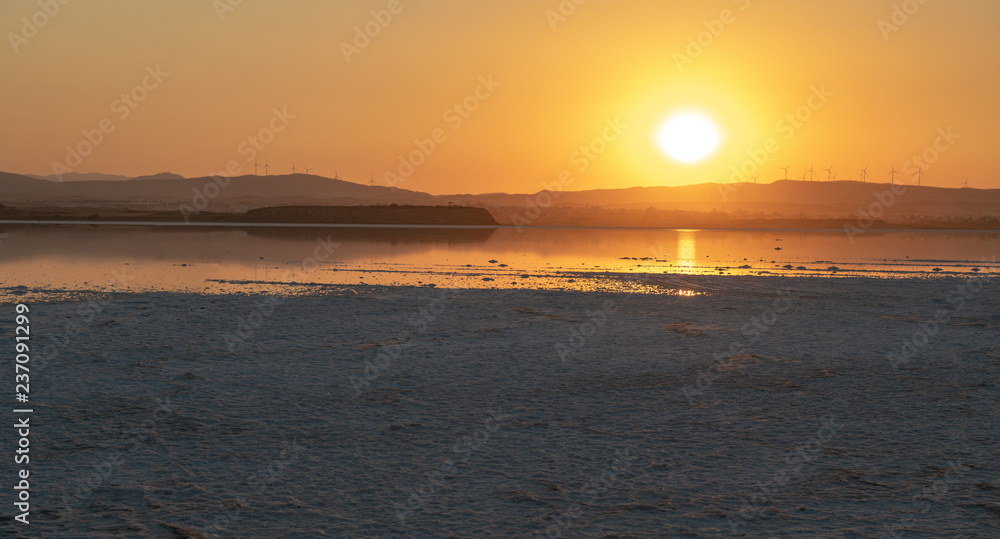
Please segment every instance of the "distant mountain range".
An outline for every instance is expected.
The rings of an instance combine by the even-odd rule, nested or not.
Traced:
[[[61,176],[53,175],[46,176],[32,175],[25,175],[32,178],[51,181],[64,182],[97,181],[127,181],[137,179],[186,179],[182,176],[167,172],[157,174],[138,177],[132,177],[100,173],[66,173]]]
[[[77,175],[72,181],[61,182],[16,174],[0,173],[0,204],[116,205],[153,206],[164,208],[184,204],[200,209],[224,210],[231,206],[256,207],[283,205],[309,205],[440,204],[438,197],[420,192],[382,187],[371,187],[346,181],[302,174],[263,177],[251,175],[216,180],[210,177],[188,178],[166,173],[123,180],[98,174]],[[90,179],[98,177],[110,179]]]
[[[810,219],[838,219],[858,214],[861,209],[877,219],[1000,219],[1000,189],[960,189],[896,185],[896,194],[891,194],[890,185],[850,181],[814,182],[784,180],[768,184],[702,184],[674,187],[649,187],[522,194],[491,193],[487,194],[435,195],[406,189],[372,186],[307,174],[264,176],[249,175],[232,178],[184,178],[170,172],[136,178],[99,174],[64,174],[66,181],[0,172],[0,204],[24,206],[124,207],[167,210],[185,207],[199,211],[236,211],[272,206],[320,205],[339,206],[397,204],[486,206],[502,225],[521,216],[535,224],[586,224],[590,219],[607,220],[608,216],[645,213],[663,218],[667,215],[700,213],[744,219],[781,218]]]

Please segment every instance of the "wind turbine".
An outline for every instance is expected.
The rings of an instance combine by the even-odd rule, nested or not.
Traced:
[[[295,165],[295,163],[293,160],[293,165],[291,169],[292,174],[293,174],[297,173],[297,169]]]
[[[895,175],[899,173],[898,171],[895,171],[894,166],[893,164],[890,174],[889,172],[889,174],[891,178],[891,184],[894,184],[894,179]]]
[[[814,166],[811,166],[809,170],[807,172],[809,173],[810,177],[810,181],[812,181],[815,175],[815,173]]]
[[[962,188],[969,188],[969,182],[967,177],[964,183],[964,187]]]
[[[832,172],[833,166],[831,165],[832,166],[824,170],[828,172],[828,181],[831,181],[832,179]]]
[[[265,176],[268,176],[268,172],[271,167],[270,166],[268,161],[266,160],[265,166],[263,167],[265,171]]]
[[[861,174],[862,180],[862,182],[866,182],[868,171],[869,166],[867,166],[863,169],[859,170]]]
[[[757,180],[758,176],[753,176],[752,178],[754,182],[755,185],[757,182]]]
[[[339,172],[335,171],[335,175],[334,179],[336,180],[340,180],[339,176]]]
[[[305,174],[309,174],[309,173],[311,169],[308,167],[304,167],[305,173]]]
[[[256,177],[257,173],[257,170],[259,166],[255,158],[255,161],[252,166],[253,166],[254,170],[254,174]]]
[[[804,181],[806,180],[806,175],[808,171],[805,171],[803,175],[800,179]]]
[[[372,174],[371,179],[369,183],[369,186],[374,187],[376,184],[374,180],[374,178]]]
[[[787,167],[782,167],[785,173],[783,178],[784,180],[788,180],[788,171],[790,167],[791,166],[785,166]]]
[[[921,179],[924,174],[922,171],[922,167],[920,168],[918,168],[917,176],[918,182],[918,186],[922,185],[921,184]]]

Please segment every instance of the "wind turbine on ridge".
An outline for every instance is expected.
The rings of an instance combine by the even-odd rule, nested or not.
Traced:
[[[810,169],[806,172],[808,172],[810,176],[810,181],[813,181],[816,173],[814,169],[814,165],[811,165]]]
[[[891,178],[891,184],[894,184],[894,179],[895,175],[899,173],[899,172],[894,169],[894,165],[893,165],[889,174]]]
[[[832,173],[833,166],[832,164],[830,168],[824,169],[825,170],[828,172],[828,181],[831,181],[833,176]]]
[[[918,168],[917,176],[918,182],[918,186],[920,186],[922,177],[924,174],[922,171],[922,167]]]
[[[257,170],[259,166],[257,161],[256,158],[252,166],[254,169],[254,175],[256,176],[258,175]]]
[[[788,171],[790,168],[790,166],[785,166],[787,167],[781,167],[784,171],[785,172],[783,180],[788,180]]]
[[[293,160],[293,165],[291,169],[292,174],[293,174],[297,173],[297,169],[295,165],[295,163]]]
[[[969,182],[967,177],[964,183],[964,187],[962,188],[969,188]]]
[[[867,166],[863,169],[859,170],[861,174],[862,182],[866,182],[868,171],[869,166]]]
[[[311,169],[308,167],[303,167],[305,171],[305,174],[309,174],[309,173]]]
[[[265,171],[265,176],[268,176],[268,172],[270,168],[269,161],[266,160],[265,166],[263,167]]]
[[[376,185],[373,174],[372,175],[369,184],[370,187],[374,187]]]

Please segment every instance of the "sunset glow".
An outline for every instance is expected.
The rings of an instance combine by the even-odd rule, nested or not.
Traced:
[[[114,537],[997,537],[1000,407],[995,380],[1000,361],[1000,160],[997,156],[1000,110],[1000,0],[615,0],[2,0],[0,62],[0,297],[5,305],[8,409],[5,537]]]
[[[812,163],[836,164],[840,179],[859,179],[857,171],[871,164],[870,181],[888,182],[888,173],[909,164],[908,183],[920,165],[934,186],[960,187],[967,176],[975,187],[1000,187],[1000,163],[995,158],[995,119],[1000,117],[1000,47],[995,45],[1000,3],[988,0],[920,3],[915,13],[896,14],[893,2],[720,1],[716,4],[650,1],[541,3],[519,0],[500,3],[422,2],[126,2],[107,0],[68,3],[34,31],[23,22],[40,9],[34,0],[0,2],[0,21],[8,38],[0,63],[4,79],[4,120],[21,128],[0,132],[8,171],[53,175],[53,164],[74,161],[66,147],[87,149],[88,137],[103,139],[72,170],[137,175],[169,171],[193,178],[221,170],[233,159],[248,174],[255,159],[287,174],[295,162],[321,175],[365,183],[373,176],[382,185],[424,141],[440,138],[400,186],[437,194],[461,192],[537,192],[567,167],[576,174],[574,189],[690,184],[717,180],[771,136],[781,145],[759,172],[761,182],[775,181],[790,164],[796,178]],[[667,159],[650,137],[669,112],[693,107],[711,111],[726,140],[708,160]],[[600,135],[607,120],[620,117],[630,128],[581,172],[571,161],[575,149]],[[804,121],[794,116],[809,104],[815,86],[833,94]],[[962,136],[945,152],[932,152],[940,128]],[[283,132],[266,135],[276,109],[294,117]],[[147,76],[158,68],[165,76],[158,81]]]

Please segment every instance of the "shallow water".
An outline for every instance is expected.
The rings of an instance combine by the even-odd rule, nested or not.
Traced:
[[[0,521],[0,535],[78,537],[539,537],[721,537],[997,536],[998,364],[996,280],[970,277],[998,274],[998,234],[903,232],[848,238],[832,231],[744,231],[399,229],[70,227],[41,226],[0,229],[0,294],[32,303],[33,393],[40,429],[33,431],[35,521],[27,532]],[[902,363],[892,359],[929,326],[934,332]]]
[[[546,289],[621,291],[620,274],[861,276],[886,278],[999,272],[1000,233],[976,231],[873,231],[851,238],[840,230],[681,230],[550,228],[537,229],[342,227],[243,227],[8,225],[0,225],[0,288],[20,286],[24,289],[77,291],[110,290],[192,292],[263,292],[292,285],[336,284],[411,285],[468,288]]]

